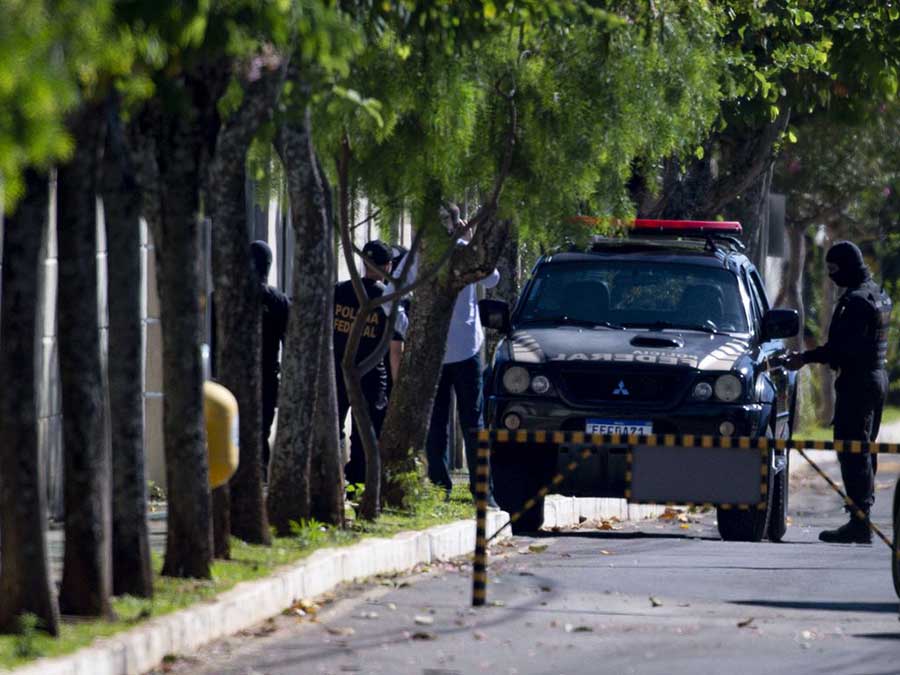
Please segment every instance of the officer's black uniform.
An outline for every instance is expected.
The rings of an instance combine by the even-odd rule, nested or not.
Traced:
[[[352,324],[359,306],[350,280],[335,285],[333,331],[337,397],[338,401],[339,425],[341,431],[350,407],[341,365]],[[386,412],[388,379],[387,368],[384,359],[361,378],[363,393],[369,405],[369,411],[376,434],[380,434]],[[369,318],[357,352],[356,363],[365,359],[375,351],[384,333],[387,323],[387,314],[379,307]],[[365,483],[365,453],[355,423],[352,427],[350,460],[345,469],[345,477],[348,484]],[[374,264],[381,266],[390,261],[390,249],[381,242],[369,242],[362,250]],[[385,285],[371,278],[362,278],[367,295],[371,298],[381,297],[385,291]],[[395,332],[391,340],[402,340],[402,336]]]
[[[268,439],[278,399],[280,364],[278,358],[280,346],[283,342],[286,332],[290,303],[286,295],[276,288],[265,283],[272,260],[271,249],[264,241],[256,241],[251,244],[251,253],[258,276],[262,283],[261,295],[262,315],[262,429],[263,445],[262,468],[264,480],[268,473],[270,450]]]
[[[885,368],[889,322],[892,308],[891,300],[872,279],[859,249],[850,242],[838,242],[827,252],[826,261],[838,267],[830,276],[837,285],[847,289],[835,307],[826,344],[802,353],[803,363],[825,363],[839,372],[835,385],[834,439],[840,440],[874,441],[878,434],[888,381]],[[866,515],[874,502],[874,475],[877,468],[877,454],[842,452],[838,454],[845,488],[848,495]],[[820,538],[825,541],[871,541],[868,523],[851,516],[850,522],[838,530],[822,532]]]

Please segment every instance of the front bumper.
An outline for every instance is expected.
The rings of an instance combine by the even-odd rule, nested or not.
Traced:
[[[730,404],[718,403],[689,403],[673,409],[659,410],[632,408],[575,409],[556,399],[489,397],[486,418],[489,425],[497,429],[504,429],[503,420],[510,413],[515,413],[521,418],[521,430],[572,431],[585,431],[587,418],[652,421],[654,434],[669,434],[720,435],[719,426],[724,421],[730,421],[735,427],[734,436],[758,437],[765,428],[771,409],[769,405],[757,403]],[[515,453],[541,454],[554,453],[556,469],[568,476],[556,489],[560,494],[584,497],[625,497],[627,488],[626,477],[628,469],[627,459],[628,445],[591,448],[589,457],[580,460],[576,469],[570,472],[565,470],[567,465],[580,454],[582,447],[509,443],[493,451],[505,453],[507,461],[515,461]]]

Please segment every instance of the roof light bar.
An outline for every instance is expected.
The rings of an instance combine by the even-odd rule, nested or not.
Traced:
[[[742,228],[740,223],[736,221],[715,221],[681,220],[641,219],[637,219],[630,225],[630,229],[647,232],[651,231],[661,233],[669,232],[676,233],[692,232],[697,233],[715,233],[737,235],[742,234]]]

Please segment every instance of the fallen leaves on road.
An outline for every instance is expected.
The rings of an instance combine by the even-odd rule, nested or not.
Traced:
[[[429,631],[417,631],[411,635],[411,639],[416,640],[427,641],[436,640],[438,636],[434,633]]]
[[[621,522],[619,518],[615,517],[610,518],[601,520],[597,525],[597,529],[604,531],[616,530],[620,530],[623,528],[617,523]]]
[[[581,625],[576,626],[569,623],[565,623],[564,629],[566,633],[589,632],[593,632],[593,628],[589,626]]]
[[[754,617],[750,617],[746,619],[738,622],[737,625],[738,628],[755,627],[751,625],[754,621]]]
[[[679,525],[680,529],[690,529],[690,524],[688,523],[682,523]]]
[[[658,520],[668,521],[677,519],[681,512],[678,510],[670,507],[666,507],[663,513],[658,516]]]
[[[351,627],[347,626],[324,626],[327,632],[332,635],[343,637],[347,637],[351,636],[355,634],[355,629]]]
[[[474,631],[473,633],[473,637],[475,640],[482,641],[486,639],[486,635],[484,632],[480,631]]]
[[[542,585],[541,587],[540,585],[540,590],[543,592],[551,592],[552,588],[550,586]]]
[[[663,604],[659,599],[654,596],[649,596],[649,600],[651,604],[652,607],[658,607],[663,606]]]
[[[541,553],[547,550],[548,545],[544,544],[530,544],[528,547],[529,552],[534,553]]]
[[[379,614],[377,612],[373,612],[369,611],[371,612],[362,612],[359,616],[359,618],[364,619],[375,619],[379,618]]]
[[[434,623],[434,619],[432,616],[420,615],[416,615],[414,618],[415,623],[419,625],[431,625]]]
[[[607,556],[612,555],[614,554],[608,550],[604,549],[602,549],[599,551],[600,555],[601,555]]]

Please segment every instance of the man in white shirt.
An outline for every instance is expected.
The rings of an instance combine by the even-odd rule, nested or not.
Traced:
[[[448,445],[448,428],[450,416],[450,391],[455,391],[461,427],[464,431],[466,457],[470,472],[470,488],[474,491],[477,456],[477,430],[483,428],[483,366],[480,352],[484,339],[478,308],[477,286],[492,288],[499,282],[499,272],[495,269],[489,276],[464,288],[457,297],[448,333],[447,344],[430,423],[426,447],[429,479],[449,492],[452,488],[450,473],[450,453]],[[453,231],[461,221],[457,207],[452,207],[447,228]],[[472,233],[465,232],[457,245],[467,245]],[[489,506],[496,506],[492,496],[489,496]]]

